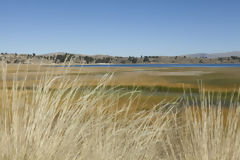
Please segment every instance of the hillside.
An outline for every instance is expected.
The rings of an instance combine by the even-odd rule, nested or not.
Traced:
[[[15,64],[19,63],[26,64],[37,64],[41,63],[46,64],[62,64],[66,62],[70,62],[70,60],[72,64],[223,64],[236,63],[240,63],[240,52],[229,52],[225,53],[207,54],[196,54],[181,56],[148,56],[134,57],[128,56],[130,57],[124,57],[104,55],[90,55],[76,54],[59,52],[55,53],[41,55],[31,54],[20,54],[14,53],[16,54],[1,53],[0,58],[1,61],[5,61],[7,63]]]
[[[240,51],[233,51],[231,52],[215,53],[210,54],[208,53],[198,53],[192,54],[182,55],[184,56],[194,58],[205,58],[205,57],[209,58],[213,58],[226,57],[236,56],[240,57]]]

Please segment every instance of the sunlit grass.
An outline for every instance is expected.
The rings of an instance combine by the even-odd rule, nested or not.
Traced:
[[[201,87],[195,90],[169,88],[162,86],[128,86],[121,85],[117,86],[112,84],[115,75],[110,73],[102,76],[98,79],[85,83],[82,79],[84,75],[78,74],[73,76],[69,73],[74,72],[69,68],[62,68],[61,73],[56,73],[55,67],[48,69],[43,66],[36,66],[34,74],[31,67],[16,66],[12,67],[2,63],[1,69],[0,112],[0,159],[20,160],[37,159],[41,160],[52,159],[68,160],[77,159],[143,159],[171,159],[175,160],[210,159],[240,159],[240,132],[239,125],[240,115],[239,92],[237,88],[235,92],[211,92]],[[160,92],[167,94],[159,96]],[[179,93],[170,95],[171,92]]]

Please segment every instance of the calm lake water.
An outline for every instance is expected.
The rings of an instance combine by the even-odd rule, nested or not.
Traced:
[[[240,64],[110,64],[104,65],[106,64],[102,65],[100,64],[98,65],[70,65],[70,67],[240,67]],[[65,67],[63,66],[57,66],[60,67]]]

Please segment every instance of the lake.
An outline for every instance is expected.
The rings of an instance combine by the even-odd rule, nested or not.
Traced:
[[[100,65],[96,64],[98,65],[70,65],[70,67],[215,67],[217,68],[222,67],[226,68],[224,67],[240,67],[240,64],[98,64]],[[59,67],[67,67],[65,66],[56,66]]]

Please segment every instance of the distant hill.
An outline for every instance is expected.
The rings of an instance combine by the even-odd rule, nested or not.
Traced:
[[[236,56],[240,57],[240,51],[234,51],[230,52],[216,53],[208,54],[210,53],[200,53],[192,54],[182,55],[184,56],[194,58],[201,58],[205,57],[210,58],[227,57]]]
[[[58,52],[46,54],[20,54],[14,53],[16,54],[0,53],[0,61],[3,61],[7,63],[15,64],[19,63],[28,64],[62,64],[66,62],[70,62],[73,64],[229,64],[240,63],[240,51],[233,51],[235,52],[217,53],[212,54],[202,53],[192,54],[180,56],[152,56],[136,57],[130,56],[122,57],[118,56],[100,55],[95,55],[75,54],[62,52]]]
[[[97,58],[110,57],[112,56],[107,55],[103,55],[99,54],[95,55],[79,54],[71,53],[67,53],[69,54],[71,54],[79,56],[88,56]],[[61,55],[65,55],[66,53],[67,52],[52,52],[54,53],[41,54],[42,56],[46,56]]]

